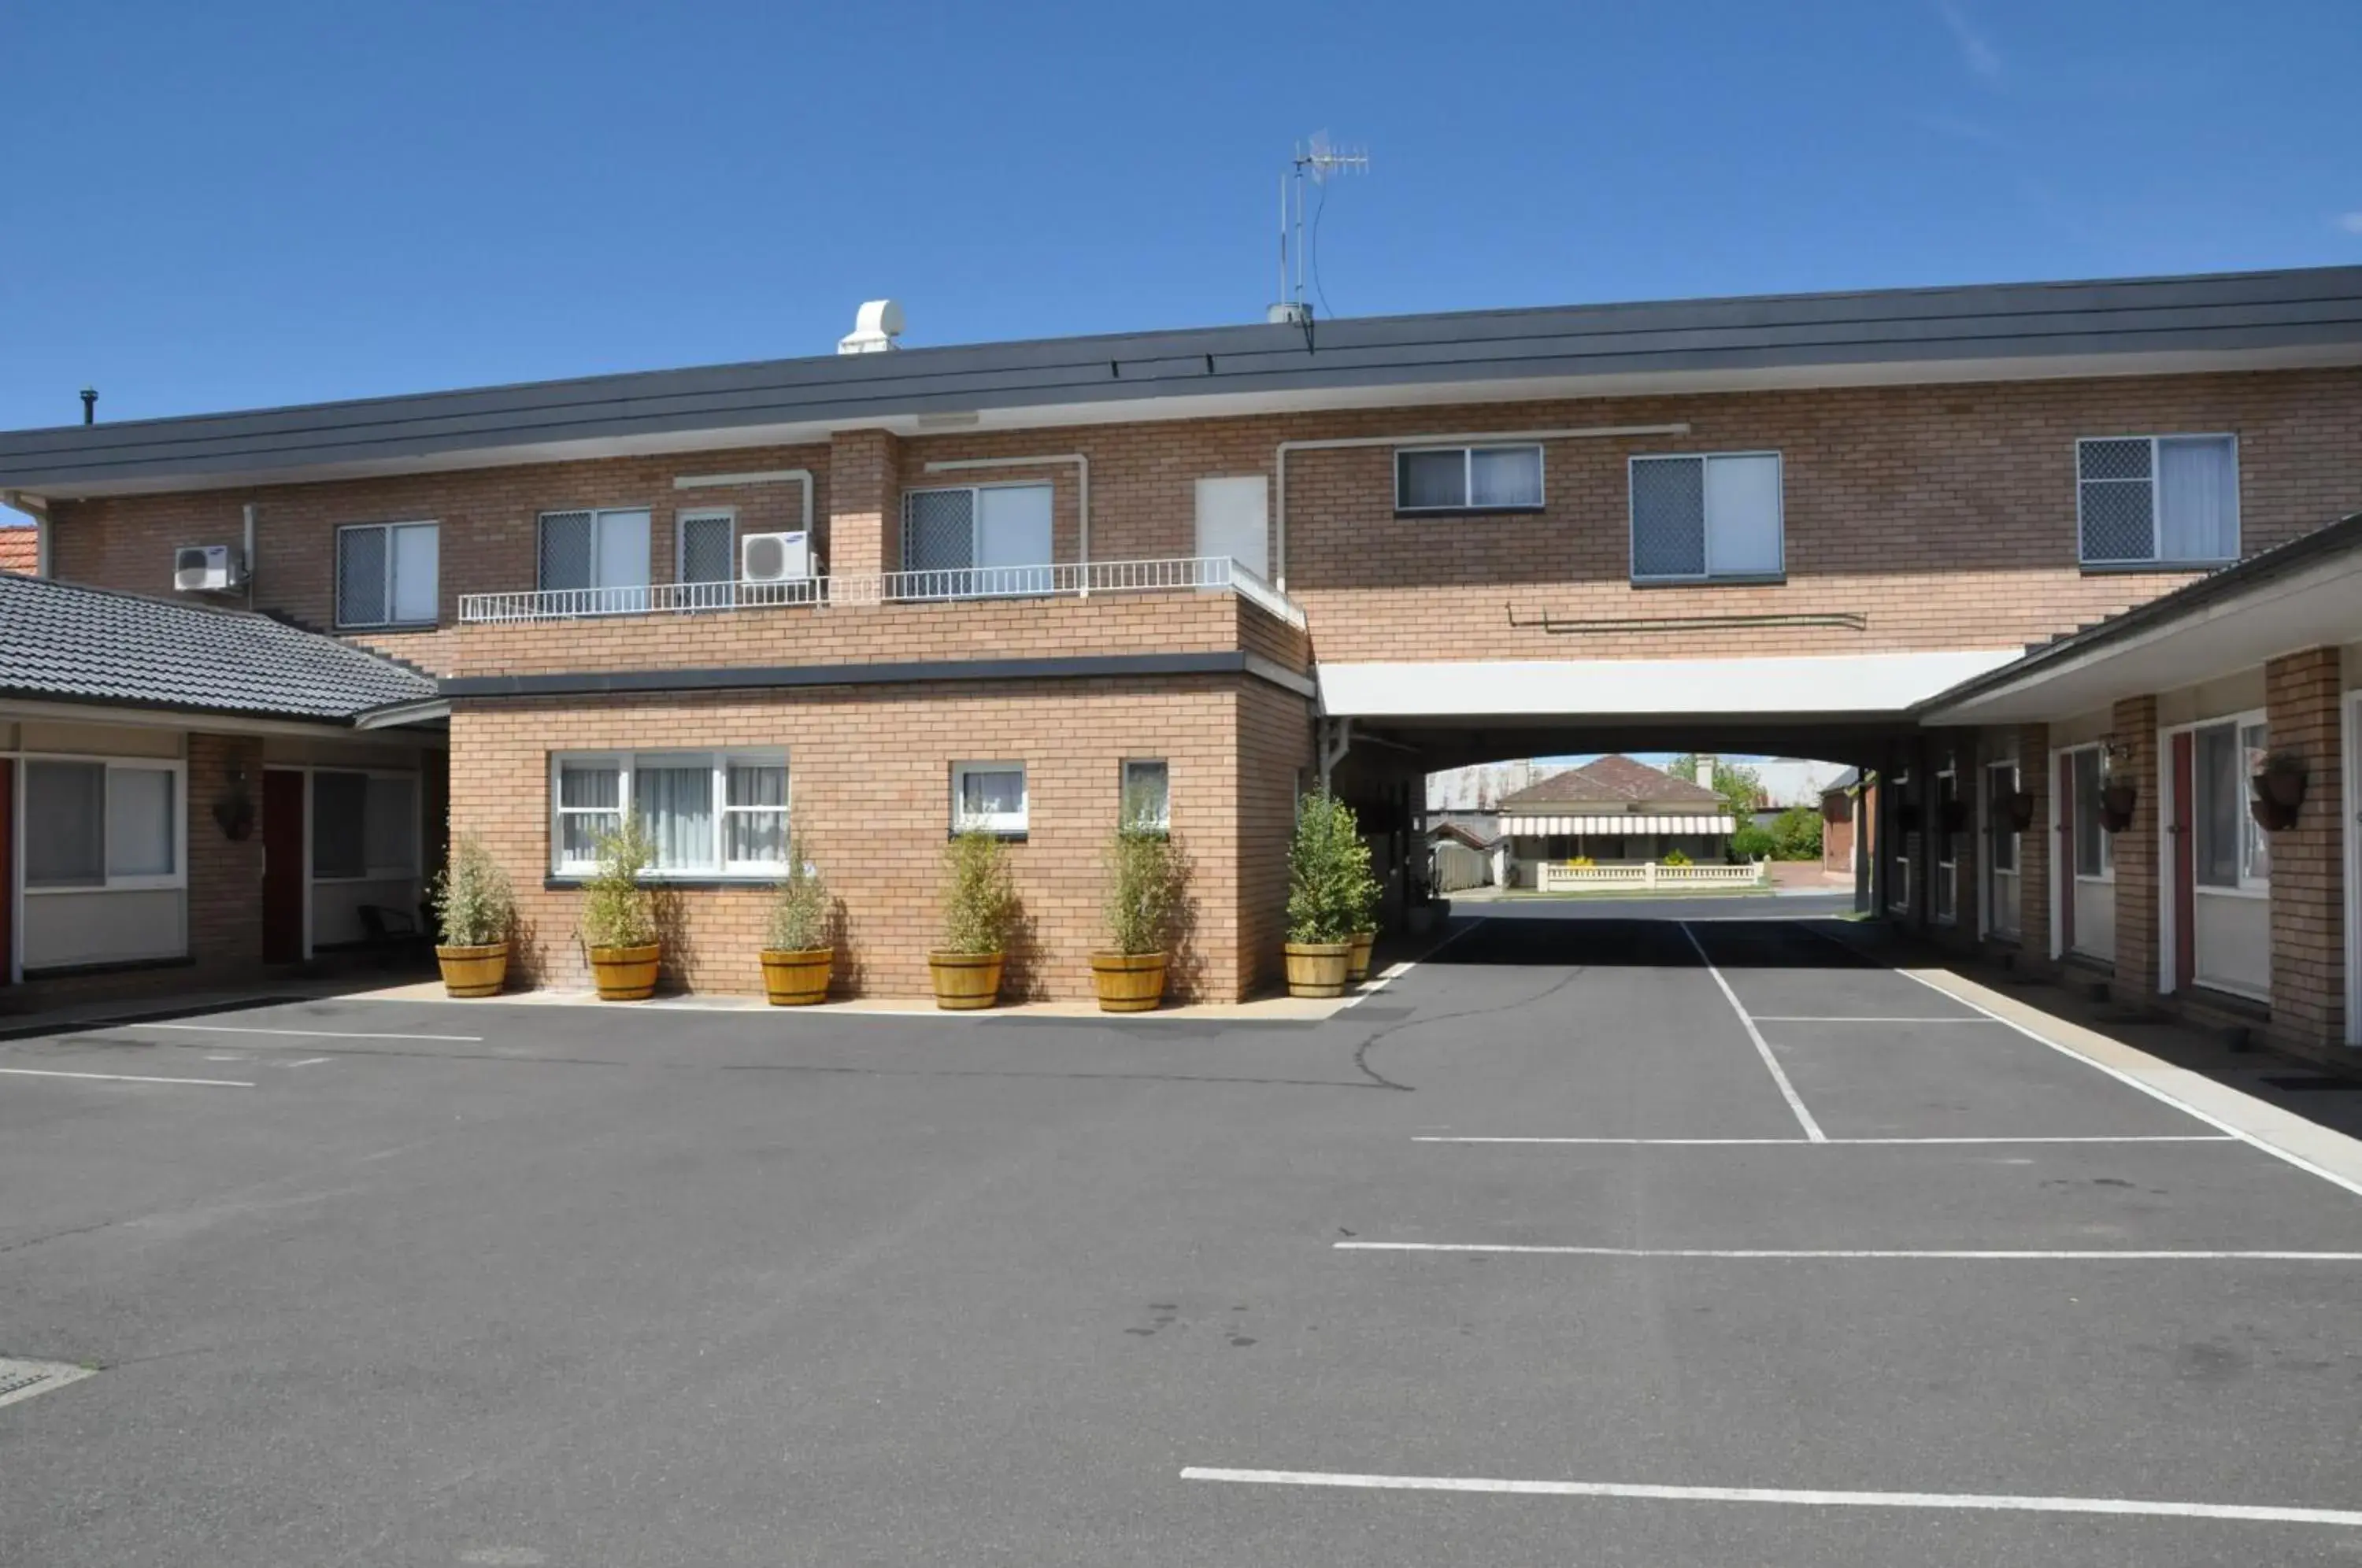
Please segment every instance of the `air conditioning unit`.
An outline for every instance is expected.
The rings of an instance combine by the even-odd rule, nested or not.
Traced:
[[[227,545],[180,546],[175,552],[173,585],[179,591],[220,591],[237,588],[244,582],[244,566],[238,550]]]
[[[752,534],[741,537],[741,580],[748,583],[768,583],[802,580],[814,575],[809,533],[801,531]]]

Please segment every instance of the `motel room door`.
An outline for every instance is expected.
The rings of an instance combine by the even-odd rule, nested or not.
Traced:
[[[13,820],[15,785],[13,759],[0,757],[0,987],[10,985],[13,967],[14,943],[13,918],[17,887],[13,856],[16,836]]]
[[[266,768],[263,775],[263,818],[264,869],[261,895],[264,962],[294,963],[305,958],[307,821],[306,817],[307,775],[299,769]]]

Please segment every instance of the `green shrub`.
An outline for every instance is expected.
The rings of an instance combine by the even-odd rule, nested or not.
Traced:
[[[620,948],[650,945],[658,940],[650,895],[639,879],[655,859],[654,845],[635,816],[626,814],[618,829],[600,835],[597,842],[597,869],[586,884],[579,930],[584,942],[591,947]]]
[[[1686,867],[1693,864],[1692,858],[1678,847],[1669,851],[1661,859],[1661,864],[1670,867]]]
[[[1783,812],[1774,823],[1772,832],[1776,857],[1783,860],[1817,860],[1822,856],[1824,822],[1818,808],[1800,805]]]
[[[1167,830],[1154,821],[1153,803],[1144,796],[1127,800],[1122,820],[1108,842],[1103,919],[1108,951],[1127,955],[1166,952],[1185,895],[1186,867],[1182,853]]]
[[[1375,905],[1369,850],[1359,835],[1357,820],[1352,810],[1327,791],[1317,791],[1299,800],[1297,820],[1289,848],[1288,940],[1293,943],[1330,944],[1347,942]]]
[[[1017,896],[1004,847],[997,835],[984,829],[970,829],[955,835],[946,849],[942,952],[965,955],[1003,953],[1017,914]]]
[[[1731,859],[1736,863],[1749,863],[1772,857],[1775,848],[1774,838],[1770,831],[1750,823],[1736,830],[1729,837],[1728,849]]]
[[[514,900],[510,880],[480,838],[473,832],[463,832],[453,848],[449,863],[436,876],[431,892],[444,946],[488,946],[507,941],[514,922]]]
[[[775,952],[810,952],[833,945],[830,928],[832,912],[824,878],[808,856],[800,835],[790,841],[788,872],[776,886],[767,934],[768,947]]]

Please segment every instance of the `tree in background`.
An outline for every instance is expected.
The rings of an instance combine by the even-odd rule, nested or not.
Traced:
[[[1714,790],[1724,799],[1727,811],[1743,824],[1758,810],[1762,795],[1760,778],[1754,769],[1732,764],[1717,756],[1714,765]],[[1680,754],[1668,764],[1665,769],[1670,775],[1688,780],[1695,780],[1697,758],[1695,754]]]
[[[1822,856],[1823,817],[1816,807],[1798,805],[1783,812],[1770,830],[1775,858],[1785,861],[1818,860]]]
[[[1727,844],[1729,856],[1734,863],[1748,863],[1776,857],[1778,846],[1772,834],[1750,822],[1740,826],[1730,835]]]

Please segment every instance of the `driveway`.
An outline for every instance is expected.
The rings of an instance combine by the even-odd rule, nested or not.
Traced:
[[[2184,1564],[2362,1562],[2362,1196],[1855,952],[1844,925],[1705,900],[1703,910],[1500,905],[1368,1000],[1320,1025],[1036,1022],[347,1001],[275,1007],[0,1043],[0,1354],[96,1365],[95,1375],[0,1408],[0,1562],[48,1564]]]

